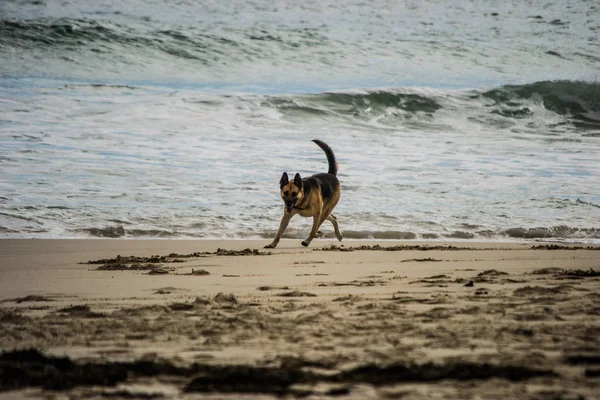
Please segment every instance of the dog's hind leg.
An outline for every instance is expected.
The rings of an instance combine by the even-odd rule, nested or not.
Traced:
[[[337,218],[335,215],[331,214],[327,217],[327,220],[331,222],[334,228],[335,234],[338,240],[341,241],[342,241],[342,235],[339,229],[338,224]]]

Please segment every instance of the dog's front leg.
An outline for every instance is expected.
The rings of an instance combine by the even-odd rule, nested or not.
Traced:
[[[313,224],[311,232],[309,238],[302,242],[302,245],[306,247],[311,243],[312,239],[313,239],[320,236],[319,235],[318,229],[320,225],[321,219],[321,213],[320,213],[313,215]]]
[[[286,229],[292,217],[296,213],[289,213],[284,210],[284,214],[281,220],[279,229],[273,241],[273,242],[268,245],[264,246],[264,248],[275,248],[279,242],[281,237]]]

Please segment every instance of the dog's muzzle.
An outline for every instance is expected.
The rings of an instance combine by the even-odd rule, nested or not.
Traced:
[[[297,201],[285,201],[286,212],[291,213],[294,206],[296,202]]]

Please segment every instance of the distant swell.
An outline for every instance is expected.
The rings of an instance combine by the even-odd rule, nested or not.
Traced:
[[[91,21],[68,19],[70,20],[58,20],[51,23],[46,23],[42,20],[32,21],[0,21],[0,43],[6,46],[15,47],[19,47],[27,49],[40,44],[48,46],[83,45],[96,41],[115,42],[127,40],[131,38],[117,30],[117,26],[105,25]]]
[[[77,63],[86,58],[84,50],[94,53],[113,53],[117,60],[132,51],[158,52],[162,53],[167,57],[201,60],[208,61],[209,57],[205,57],[206,51],[206,37],[202,36],[190,37],[170,31],[155,31],[147,32],[134,30],[128,27],[115,24],[92,21],[67,19],[46,23],[42,21],[24,21],[20,22],[6,21],[0,22],[0,45],[18,49],[48,51],[53,48],[57,51],[68,51],[69,57],[63,57],[63,60]]]
[[[265,42],[272,42],[283,49],[318,46],[325,40],[318,35],[302,30],[289,30],[285,36],[279,37],[266,34],[260,30],[238,31],[220,34],[213,30],[208,31],[165,29],[148,29],[138,26],[118,24],[114,22],[67,18],[53,20],[42,19],[19,21],[0,21],[0,46],[23,51],[61,52],[66,51],[69,56],[62,59],[67,62],[85,62],[89,57],[90,52],[97,54],[108,53],[112,54],[115,62],[119,60],[130,66],[131,60],[130,53],[142,54],[138,62],[143,65],[145,57],[155,58],[158,52],[165,59],[191,60],[206,66],[224,65],[238,62],[242,57],[248,59],[261,59],[265,52]]]

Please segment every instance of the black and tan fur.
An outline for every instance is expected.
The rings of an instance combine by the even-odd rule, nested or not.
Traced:
[[[340,198],[341,193],[340,184],[336,176],[338,168],[334,153],[327,144],[319,140],[312,140],[325,152],[330,170],[326,173],[319,173],[303,179],[298,172],[291,182],[286,172],[284,172],[280,181],[280,194],[284,202],[284,210],[279,229],[273,241],[264,248],[275,248],[293,216],[297,214],[304,217],[313,217],[313,224],[309,237],[302,242],[302,246],[308,246],[314,238],[324,235],[318,229],[325,220],[330,221],[334,228],[336,237],[341,241],[342,237],[338,226],[337,219],[332,213]]]

